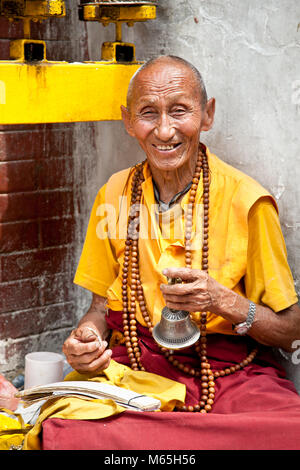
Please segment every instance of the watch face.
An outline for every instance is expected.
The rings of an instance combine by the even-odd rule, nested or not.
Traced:
[[[241,326],[239,326],[236,330],[236,331],[239,335],[243,335],[247,333],[248,329],[249,328],[245,325]]]

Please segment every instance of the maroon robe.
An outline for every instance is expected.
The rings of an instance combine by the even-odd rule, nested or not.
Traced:
[[[271,348],[259,346],[259,352],[254,361],[241,370],[233,374],[215,379],[215,398],[212,411],[206,414],[186,412],[164,412],[158,413],[129,411],[107,418],[93,421],[49,419],[43,423],[43,449],[51,450],[60,449],[148,450],[167,449],[183,450],[206,449],[263,450],[300,449],[300,398],[292,382],[285,378],[285,372],[274,359]],[[195,404],[200,400],[201,388],[201,379],[189,376],[172,366],[162,354],[146,328],[139,325],[138,329],[142,363],[148,372],[159,374],[182,383],[186,384],[186,405]],[[241,362],[257,344],[249,337],[242,337],[219,335],[208,335],[207,355],[213,371],[223,369]],[[126,365],[130,365],[124,344],[113,347],[112,359]],[[192,347],[178,353],[181,362],[192,364],[197,367],[199,360]],[[122,330],[121,312],[110,312],[106,322],[111,329]]]

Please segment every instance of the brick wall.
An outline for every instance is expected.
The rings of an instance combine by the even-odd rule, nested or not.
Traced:
[[[63,123],[61,124],[0,126],[0,373],[14,375],[18,369],[22,369],[26,352],[34,350],[47,350],[60,351],[62,343],[74,324],[76,309],[76,295],[72,282],[75,266],[74,261],[76,216],[75,215],[74,150],[76,145],[75,132],[76,124]],[[32,38],[47,40],[47,59],[52,60],[87,60],[85,25],[78,22],[76,8],[69,10],[66,18],[53,19],[32,25]],[[0,16],[0,60],[9,60],[9,39],[22,38],[23,32],[22,22],[11,22]],[[80,137],[84,139],[84,132]]]

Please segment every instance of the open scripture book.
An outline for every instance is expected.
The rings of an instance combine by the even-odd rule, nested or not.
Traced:
[[[154,398],[144,395],[116,386],[101,382],[89,381],[67,381],[63,382],[58,382],[45,385],[36,386],[16,393],[16,397],[20,398],[26,407],[42,400],[47,400],[52,398],[65,397],[75,397],[89,399],[111,399],[119,405],[132,410],[143,411],[155,411],[159,409],[161,405],[160,401]]]

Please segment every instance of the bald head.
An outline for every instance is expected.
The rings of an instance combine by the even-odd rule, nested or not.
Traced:
[[[207,101],[207,94],[205,86],[201,75],[197,68],[195,67],[189,62],[179,57],[170,55],[160,56],[156,58],[149,60],[141,66],[133,76],[129,84],[127,95],[127,109],[130,111],[132,101],[134,92],[134,88],[137,82],[138,77],[145,72],[155,67],[184,67],[189,72],[191,76],[191,80],[194,80],[195,86],[198,90],[199,98],[202,108],[204,109],[206,105]]]

